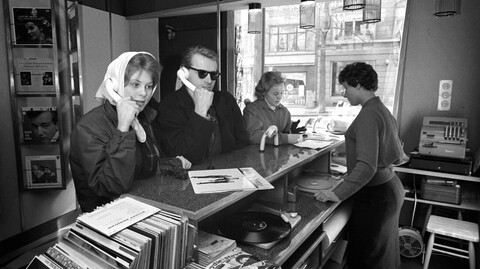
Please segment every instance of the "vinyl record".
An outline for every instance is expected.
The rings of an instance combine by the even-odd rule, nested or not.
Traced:
[[[265,243],[277,241],[287,236],[291,230],[291,226],[289,222],[285,222],[281,217],[267,212],[251,211],[247,211],[227,217],[219,227],[219,232],[225,236],[240,242],[249,243]]]

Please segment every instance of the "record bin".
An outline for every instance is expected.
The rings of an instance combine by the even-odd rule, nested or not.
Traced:
[[[432,177],[428,176],[422,179],[420,195],[422,199],[429,200],[454,204],[462,204],[462,192],[461,187],[456,180],[445,179],[437,177]]]

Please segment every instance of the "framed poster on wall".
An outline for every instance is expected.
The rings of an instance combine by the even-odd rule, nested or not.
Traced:
[[[51,9],[33,7],[25,8],[13,7],[12,12],[14,40],[14,44],[21,45],[53,45],[52,32],[52,21]]]

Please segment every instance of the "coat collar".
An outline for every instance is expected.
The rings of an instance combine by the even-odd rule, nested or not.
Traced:
[[[257,102],[260,107],[266,109],[276,111],[274,110],[283,109],[286,108],[281,103],[273,109],[272,108],[266,101],[265,99],[261,99],[263,100],[258,100]]]

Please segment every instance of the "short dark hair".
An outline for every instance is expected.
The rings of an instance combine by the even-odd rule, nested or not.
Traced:
[[[128,63],[125,72],[124,77],[124,81],[125,85],[128,83],[132,75],[136,73],[137,71],[142,70],[148,71],[153,77],[153,81],[154,87],[158,85],[160,80],[160,76],[163,69],[162,65],[152,56],[150,54],[142,53],[138,53],[131,58]]]
[[[205,57],[215,61],[218,66],[218,56],[216,52],[212,50],[201,45],[196,45],[190,47],[185,50],[182,56],[181,65],[184,66],[191,66],[192,64],[192,57],[195,55],[201,55]]]
[[[355,62],[345,66],[340,73],[338,77],[339,84],[346,83],[351,86],[355,87],[359,85],[363,87],[367,90],[374,92],[378,89],[378,76],[376,72],[372,66],[364,62]]]
[[[57,111],[55,110],[37,110],[33,111],[29,111],[27,114],[28,118],[31,120],[33,120],[42,114],[48,112],[50,113],[52,118],[52,122],[56,125],[57,125],[58,119]]]
[[[258,83],[255,88],[255,95],[257,99],[259,99],[263,100],[264,98],[264,93],[268,92],[272,87],[278,84],[284,84],[285,82],[285,77],[280,72],[276,71],[271,71],[263,73]]]

